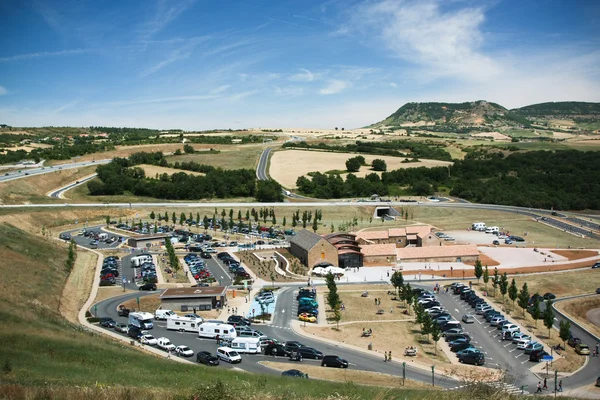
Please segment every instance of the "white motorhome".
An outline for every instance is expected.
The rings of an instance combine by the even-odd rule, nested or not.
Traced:
[[[175,315],[167,318],[167,330],[176,330],[180,332],[198,332],[200,326],[202,322],[201,319],[186,317],[180,317]]]
[[[486,227],[485,233],[490,234],[495,234],[499,233],[499,227],[496,226]]]
[[[144,255],[136,256],[131,258],[131,266],[134,267],[138,267],[142,265],[143,263],[148,262],[153,262],[152,256],[147,254],[148,255]]]
[[[479,231],[485,231],[486,229],[486,224],[483,222],[476,222],[472,224],[472,230]]]
[[[176,316],[177,314],[171,310],[157,309],[155,312],[154,318],[157,320],[167,320],[168,318]]]
[[[109,235],[106,233],[100,233],[98,236],[98,240],[101,241],[105,241],[108,239]]]
[[[232,325],[210,322],[203,322],[198,327],[198,331],[199,337],[211,338],[215,338],[218,336],[222,339],[233,339],[237,337],[237,333]]]
[[[229,347],[235,350],[239,353],[247,353],[256,354],[261,353],[260,339],[256,338],[246,337],[237,337],[230,342]]]
[[[141,330],[149,329],[153,329],[153,317],[154,317],[151,313],[145,312],[134,312],[129,314],[129,325],[133,325]]]

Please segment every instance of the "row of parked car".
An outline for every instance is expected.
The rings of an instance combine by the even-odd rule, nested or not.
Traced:
[[[208,268],[207,268],[205,260],[201,255],[194,253],[190,253],[184,256],[184,261],[195,280],[199,283],[204,282],[213,276]]]
[[[232,257],[230,253],[226,252],[221,252],[217,254],[217,258],[224,264],[229,267],[229,272],[233,274],[235,277],[239,277],[242,279],[251,279],[251,275],[241,266],[239,262]]]
[[[500,312],[496,310],[483,299],[476,294],[469,286],[461,283],[453,283],[450,287],[455,295],[457,295],[474,309],[474,313],[463,316],[463,321],[475,322],[476,316],[480,316],[490,325],[487,327],[496,327],[502,340],[509,341],[516,345],[517,349],[522,351],[529,356],[529,360],[535,362],[542,361],[543,357],[548,355],[542,344],[536,341],[530,336],[521,332],[520,327],[516,324],[512,322]]]
[[[318,302],[316,296],[316,290],[309,288],[300,288],[298,294],[296,298],[297,304],[298,302],[297,314],[300,321],[315,323],[317,322],[319,312],[318,307]]]
[[[120,274],[120,262],[119,257],[115,256],[108,256],[104,258],[102,268],[100,274],[100,286],[110,286],[116,284],[116,279]]]

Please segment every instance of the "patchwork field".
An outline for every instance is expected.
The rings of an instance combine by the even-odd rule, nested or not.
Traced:
[[[353,153],[340,153],[298,150],[287,150],[276,152],[272,155],[270,163],[269,174],[271,177],[285,187],[290,188],[295,188],[297,178],[311,172],[317,171],[322,172],[333,170],[337,170],[346,171],[345,161],[357,155]],[[452,164],[451,162],[422,159],[418,162],[410,163],[401,163],[405,158],[387,156],[369,155],[363,155],[368,165],[375,159],[381,159],[385,160],[388,170],[404,168],[444,166]],[[374,172],[369,166],[363,166],[355,175],[361,177]],[[342,177],[347,174],[341,174]]]
[[[245,168],[252,169],[256,167],[259,157],[265,145],[260,144],[247,144],[249,145],[229,146],[223,146],[213,145],[210,147],[220,151],[220,153],[214,154],[186,154],[179,156],[171,156],[166,158],[169,163],[180,162],[186,162],[193,161],[200,164],[204,164],[228,170]]]

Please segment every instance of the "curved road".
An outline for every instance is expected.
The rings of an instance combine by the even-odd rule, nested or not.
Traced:
[[[48,194],[49,197],[54,198],[63,198],[64,193],[93,179],[98,176],[96,175],[98,174],[94,174],[75,182],[63,187],[49,193]]]
[[[55,172],[61,170],[73,169],[109,163],[112,159],[104,159],[102,160],[88,161],[82,162],[78,162],[45,167],[31,168],[27,169],[26,168],[22,168],[21,172],[12,172],[7,175],[3,174],[0,175],[0,182],[5,182],[18,179],[24,178],[29,176],[40,175]]]

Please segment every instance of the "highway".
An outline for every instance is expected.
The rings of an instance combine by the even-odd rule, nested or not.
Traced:
[[[102,159],[104,160],[99,160],[80,162],[71,163],[45,167],[27,168],[23,168],[18,172],[13,172],[2,174],[0,176],[0,183],[24,178],[30,176],[40,175],[54,172],[62,170],[74,169],[79,168],[109,163],[112,159]]]
[[[268,162],[271,151],[271,148],[266,148],[261,154],[259,160],[258,167],[257,165],[256,175],[259,180],[268,180],[269,178],[267,171]]]
[[[64,198],[64,193],[93,179],[98,176],[96,175],[98,174],[94,174],[80,180],[58,189],[48,193],[48,196],[52,198]]]

